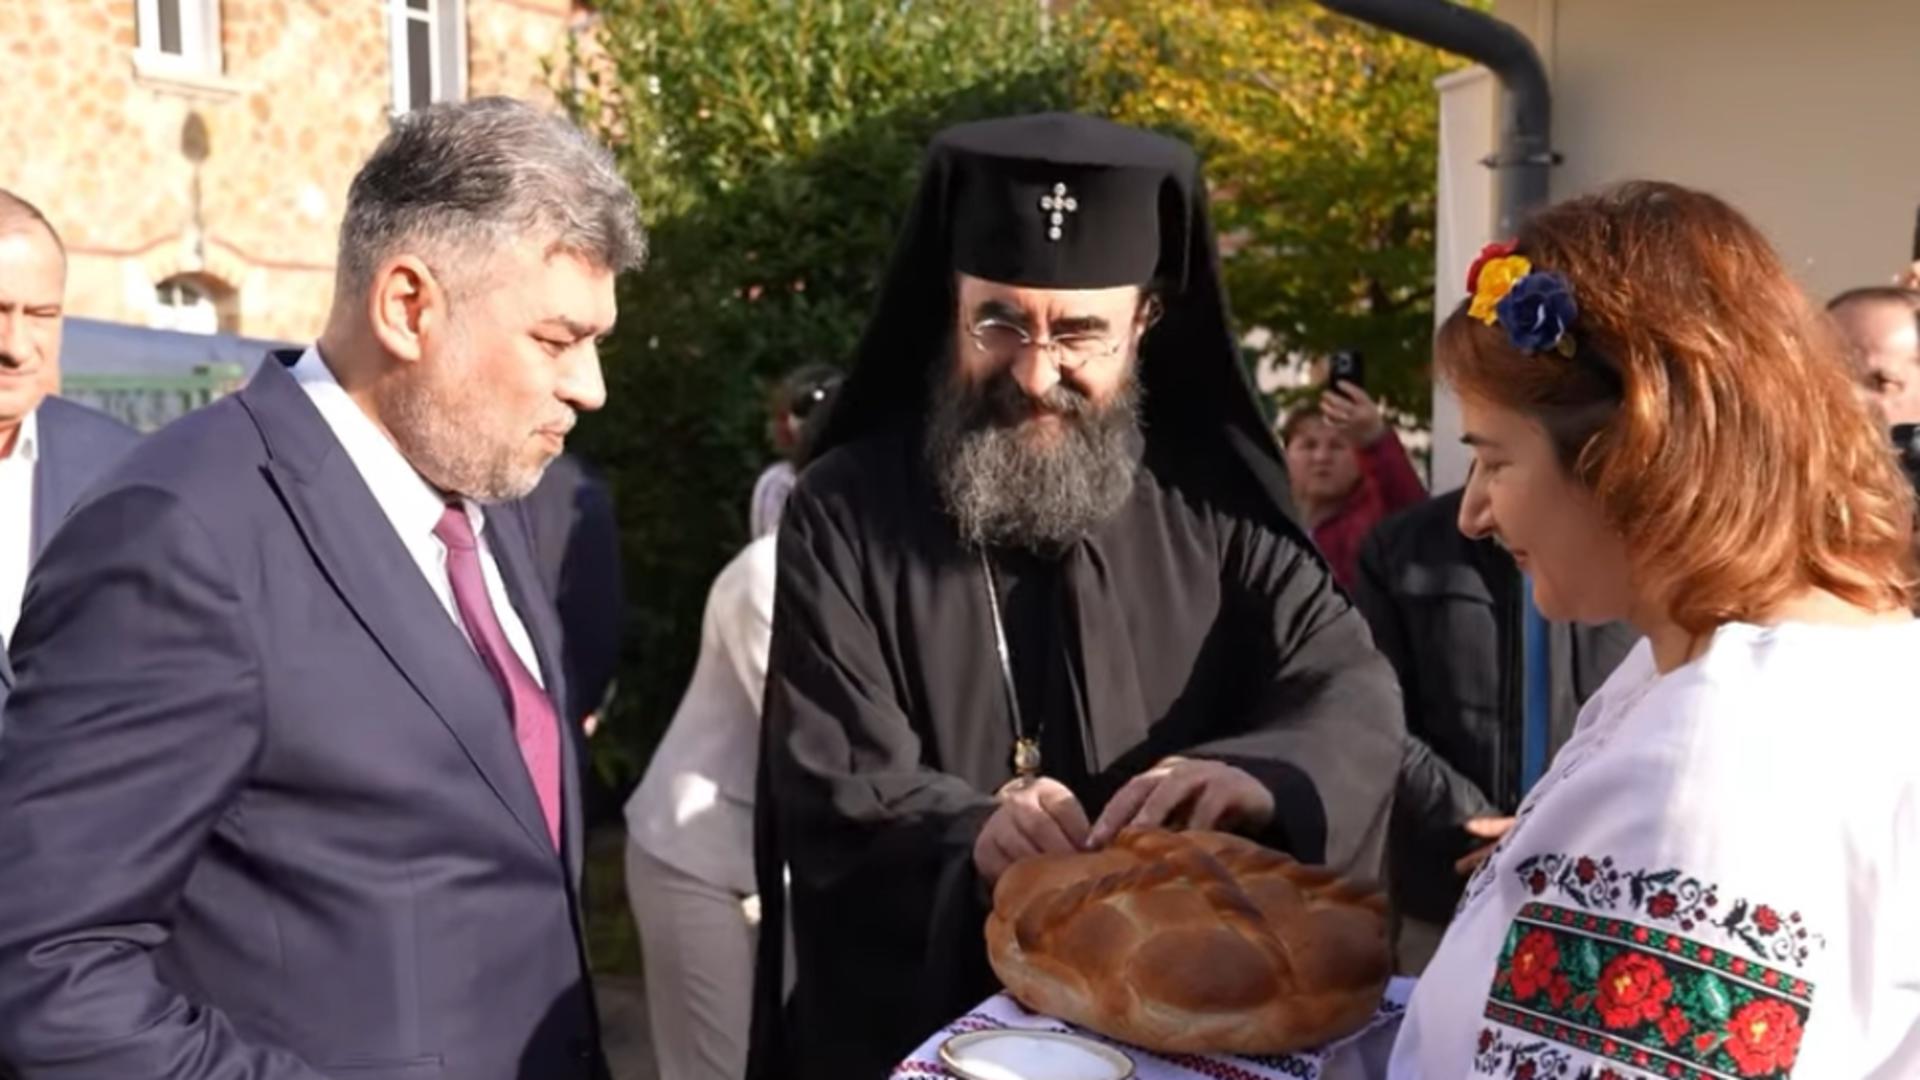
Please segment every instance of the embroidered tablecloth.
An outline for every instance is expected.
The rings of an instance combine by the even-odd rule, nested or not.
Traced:
[[[1076,1033],[1119,1048],[1135,1061],[1137,1080],[1377,1080],[1384,1077],[1391,1046],[1414,984],[1412,979],[1396,978],[1389,983],[1380,1005],[1366,1027],[1351,1036],[1313,1051],[1254,1057],[1226,1055],[1162,1055],[1111,1040],[1048,1016],[1030,1012],[1005,993],[996,995],[931,1037],[891,1073],[891,1080],[954,1080],[954,1075],[940,1063],[939,1047],[953,1035],[980,1030],[1014,1028]]]

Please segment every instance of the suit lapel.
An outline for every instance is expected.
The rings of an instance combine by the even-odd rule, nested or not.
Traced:
[[[299,354],[274,354],[242,393],[242,400],[260,428],[271,456],[266,472],[325,575],[390,660],[448,729],[531,842],[551,851],[544,816],[514,739],[505,705],[485,667],[446,612],[351,461],[286,368]]]
[[[562,753],[563,837],[569,870],[577,877],[582,863],[583,810],[579,783],[581,752],[575,718],[568,715],[566,703],[568,699],[561,648],[562,632],[554,602],[548,597],[535,569],[526,523],[519,503],[488,507],[486,537],[510,600],[528,632],[542,670],[544,687],[559,721]]]

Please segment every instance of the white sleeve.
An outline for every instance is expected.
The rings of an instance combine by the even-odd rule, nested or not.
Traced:
[[[736,677],[751,701],[756,720],[760,712],[768,666],[776,572],[775,536],[770,535],[754,540],[722,573],[727,579],[724,608],[719,612],[720,644]]]

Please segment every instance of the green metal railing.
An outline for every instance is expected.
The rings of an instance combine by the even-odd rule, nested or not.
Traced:
[[[239,364],[197,365],[189,375],[74,374],[63,377],[61,396],[100,409],[143,432],[151,432],[174,419],[238,389],[246,379],[245,369]]]

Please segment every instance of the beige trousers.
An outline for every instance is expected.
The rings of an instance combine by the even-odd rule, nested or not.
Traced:
[[[758,896],[749,897],[703,881],[649,855],[629,841],[626,854],[627,894],[640,935],[649,1020],[660,1080],[741,1080],[746,1070],[759,916]]]

